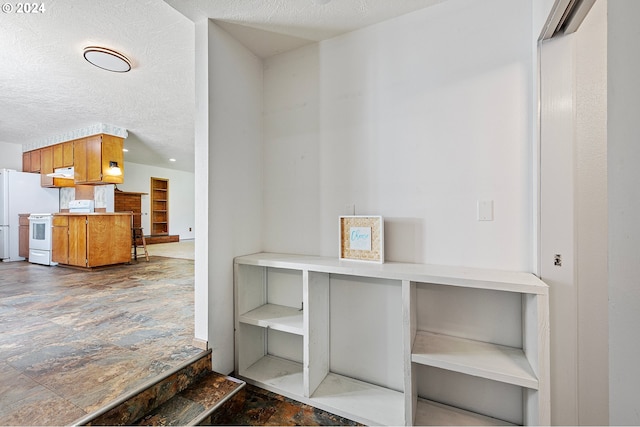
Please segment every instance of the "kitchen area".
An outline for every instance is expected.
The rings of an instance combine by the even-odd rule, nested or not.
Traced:
[[[4,262],[27,260],[32,263],[47,265],[64,265],[87,268],[125,263],[131,261],[133,215],[131,211],[115,212],[115,185],[124,183],[123,137],[101,133],[45,146],[40,148],[24,152],[22,158],[22,171],[0,168],[0,258]]]

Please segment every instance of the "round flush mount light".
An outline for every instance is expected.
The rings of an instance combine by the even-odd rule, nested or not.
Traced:
[[[98,67],[109,71],[118,72],[127,72],[131,70],[131,64],[128,58],[116,51],[102,47],[94,46],[89,46],[84,48],[83,54],[85,59],[90,63]]]

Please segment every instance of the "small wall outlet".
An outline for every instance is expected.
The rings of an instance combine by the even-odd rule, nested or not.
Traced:
[[[193,231],[192,230],[191,226],[190,228],[189,226],[189,232]]]
[[[477,221],[493,221],[493,203],[492,199],[487,201],[477,201]]]
[[[561,254],[555,254],[554,257],[554,266],[562,266],[562,258]]]

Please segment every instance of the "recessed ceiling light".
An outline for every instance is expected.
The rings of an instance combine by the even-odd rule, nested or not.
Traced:
[[[89,46],[84,48],[83,54],[85,59],[92,64],[98,67],[109,71],[118,72],[128,72],[131,68],[131,64],[128,58],[116,51],[102,47],[94,46]]]
[[[123,148],[122,151],[124,152],[128,152],[129,150],[125,148]]]
[[[174,158],[170,158],[169,160],[170,162],[174,162],[177,160]]]

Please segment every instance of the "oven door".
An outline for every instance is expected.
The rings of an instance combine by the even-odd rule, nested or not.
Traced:
[[[51,238],[51,218],[30,218],[29,225],[30,234],[29,243],[29,249],[46,250],[51,250],[52,241]]]

